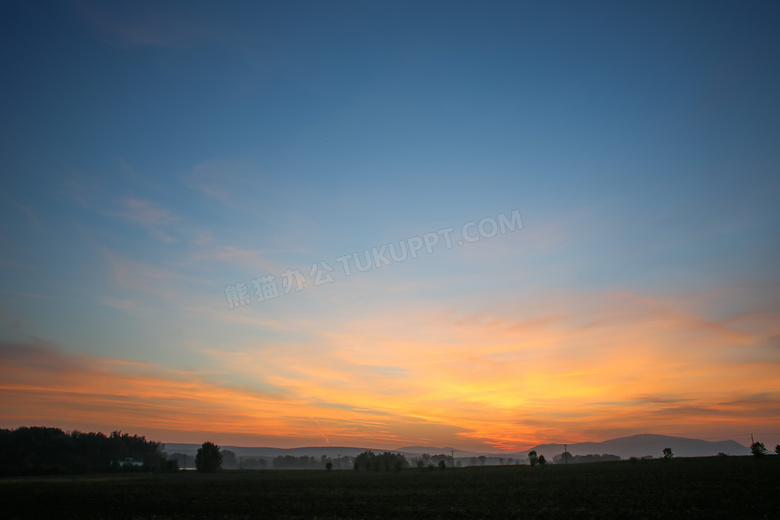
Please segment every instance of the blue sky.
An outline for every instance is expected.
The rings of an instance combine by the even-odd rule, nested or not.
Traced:
[[[643,431],[716,438],[760,430],[780,442],[778,265],[780,120],[777,6],[771,2],[230,2],[76,2],[7,3],[0,10],[2,67],[0,250],[0,323],[5,395],[20,404],[2,406],[5,428],[34,423],[81,429],[123,428],[170,441],[290,445],[330,442],[392,446],[423,442],[506,450],[544,441],[595,440]],[[522,215],[522,229],[369,270],[345,277],[337,257],[451,227],[457,236],[465,223],[513,213]],[[258,302],[250,280],[298,269],[307,280],[302,290]],[[231,310],[224,290],[247,282],[253,303]],[[334,267],[334,283],[315,286],[308,270],[322,260]]]

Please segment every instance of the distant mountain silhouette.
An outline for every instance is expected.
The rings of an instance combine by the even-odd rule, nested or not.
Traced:
[[[323,455],[334,458],[338,456],[355,456],[365,451],[367,448],[353,447],[335,447],[331,446],[315,447],[284,448],[262,447],[245,447],[221,445],[221,450],[228,450],[233,452],[240,457],[261,457],[272,458],[278,456],[282,456],[289,455],[298,457],[303,456],[312,456],[319,457]],[[202,445],[198,444],[174,443],[165,443],[163,450],[169,454],[180,453],[194,456]],[[389,450],[374,449],[373,451],[378,452],[388,451]]]
[[[721,452],[730,455],[750,455],[750,449],[732,440],[712,442],[703,440],[650,434],[641,434],[625,437],[596,442],[589,442],[569,444],[567,449],[572,455],[605,454],[617,455],[622,458],[650,456],[657,458],[662,457],[664,448],[671,448],[674,455],[680,457],[713,456]],[[323,455],[333,458],[339,456],[355,456],[368,450],[380,453],[387,451],[404,454],[410,461],[414,456],[426,453],[433,455],[442,454],[449,455],[451,451],[455,451],[455,458],[467,459],[484,455],[490,458],[488,464],[495,463],[492,459],[507,458],[526,461],[528,451],[514,452],[471,452],[448,447],[410,446],[393,449],[357,447],[336,447],[330,446],[289,448],[220,446],[224,450],[230,450],[240,457],[258,457],[273,458],[280,455],[307,456],[319,457]],[[165,443],[163,450],[169,454],[180,453],[194,456],[201,444]],[[564,451],[564,444],[542,444],[532,448],[549,460],[554,456]]]
[[[454,457],[462,457],[477,456],[483,453],[469,452],[450,447],[437,447],[415,446],[400,447],[391,451],[411,455],[418,455],[426,453],[431,455],[440,454],[450,455],[454,450]]]
[[[567,451],[573,455],[602,454],[606,453],[620,456],[622,458],[650,456],[657,458],[662,457],[664,448],[671,448],[674,455],[685,457],[712,456],[722,452],[731,455],[750,455],[750,449],[732,440],[713,442],[702,440],[651,434],[640,434],[627,437],[623,437],[599,442],[590,442],[569,444]],[[543,455],[548,459],[564,451],[564,444],[542,444],[533,448],[539,455]]]

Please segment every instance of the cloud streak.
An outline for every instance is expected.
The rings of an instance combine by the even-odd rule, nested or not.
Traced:
[[[179,432],[219,432],[224,435],[244,435],[258,442],[288,438],[318,442],[325,434],[335,443],[377,442],[385,444],[402,441],[402,437],[390,431],[387,416],[368,409],[348,408],[334,416],[331,408],[320,408],[317,402],[297,396],[291,389],[274,388],[268,383],[264,383],[271,391],[225,384],[192,372],[169,370],[149,364],[71,354],[54,345],[37,340],[27,343],[0,343],[0,362],[2,404],[0,410],[5,426],[17,424],[91,424],[113,429],[122,428],[146,429],[175,435]],[[409,428],[420,421],[396,416],[391,422]],[[320,423],[320,431],[310,434],[312,420]]]
[[[313,442],[326,436],[333,444],[373,442],[373,446],[388,448],[433,439],[470,449],[519,450],[540,442],[602,440],[602,435],[641,433],[651,424],[655,431],[701,430],[731,432],[759,424],[765,429],[780,429],[777,412],[780,393],[776,377],[780,364],[776,350],[757,349],[763,359],[734,361],[733,352],[763,341],[761,331],[749,332],[726,324],[730,319],[708,320],[678,306],[624,292],[609,294],[571,294],[527,307],[514,305],[466,314],[421,306],[397,306],[391,301],[370,311],[356,306],[343,308],[341,314],[353,318],[334,322],[326,316],[280,322],[288,327],[275,328],[271,317],[247,321],[242,325],[285,332],[278,340],[267,338],[233,343],[233,350],[202,345],[200,352],[211,359],[209,373],[179,372],[148,364],[136,364],[69,354],[58,347],[40,342],[2,345],[5,417],[15,420],[72,419],[91,423],[114,420],[158,431],[201,431],[205,425],[229,435],[250,436],[261,430],[276,440],[286,437]],[[313,434],[312,420],[320,425]]]
[[[133,9],[125,9],[117,5],[98,4],[84,0],[75,3],[79,10],[92,25],[100,39],[107,44],[124,49],[130,49],[144,47],[169,47],[180,46],[195,41],[214,37],[216,32],[192,17],[190,12],[176,12],[167,7],[154,3],[135,5]]]

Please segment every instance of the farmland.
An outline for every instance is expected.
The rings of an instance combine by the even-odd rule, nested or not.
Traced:
[[[0,479],[0,515],[4,518],[154,519],[183,518],[187,519],[316,518],[326,519],[441,518],[533,518],[546,519],[647,518],[776,518],[780,507],[780,457],[768,456],[758,459],[750,457],[688,458],[561,465],[475,467],[438,470],[405,469],[398,472],[373,472],[308,470],[296,471],[225,471],[208,475],[189,471],[175,473],[95,475],[60,477],[29,477]]]

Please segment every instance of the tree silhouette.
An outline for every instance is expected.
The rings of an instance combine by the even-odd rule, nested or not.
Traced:
[[[222,467],[226,469],[238,469],[240,466],[240,462],[238,458],[234,452],[230,450],[221,450],[222,458]]]
[[[214,472],[221,469],[222,461],[222,454],[218,445],[210,442],[206,442],[198,449],[195,461],[197,470],[201,472]]]
[[[535,466],[539,461],[539,459],[535,450],[531,450],[528,454],[528,458],[530,462],[531,466]]]
[[[760,442],[755,442],[751,445],[750,450],[751,448],[751,453],[756,457],[760,457],[764,455],[767,451],[764,444]]]
[[[664,459],[668,459],[666,460],[673,458],[673,454],[671,448],[664,448],[663,451],[663,455]]]
[[[780,455],[780,444],[778,445],[776,445],[775,449],[775,453],[778,455]]]
[[[427,453],[424,453],[419,456],[414,458],[415,465],[419,468],[423,468],[431,464],[431,455]]]
[[[552,462],[555,464],[565,464],[569,462],[574,462],[577,458],[567,451],[554,456]]]
[[[546,458],[543,456],[545,455],[540,455],[538,459],[538,463],[541,465],[545,465],[546,463]]]

